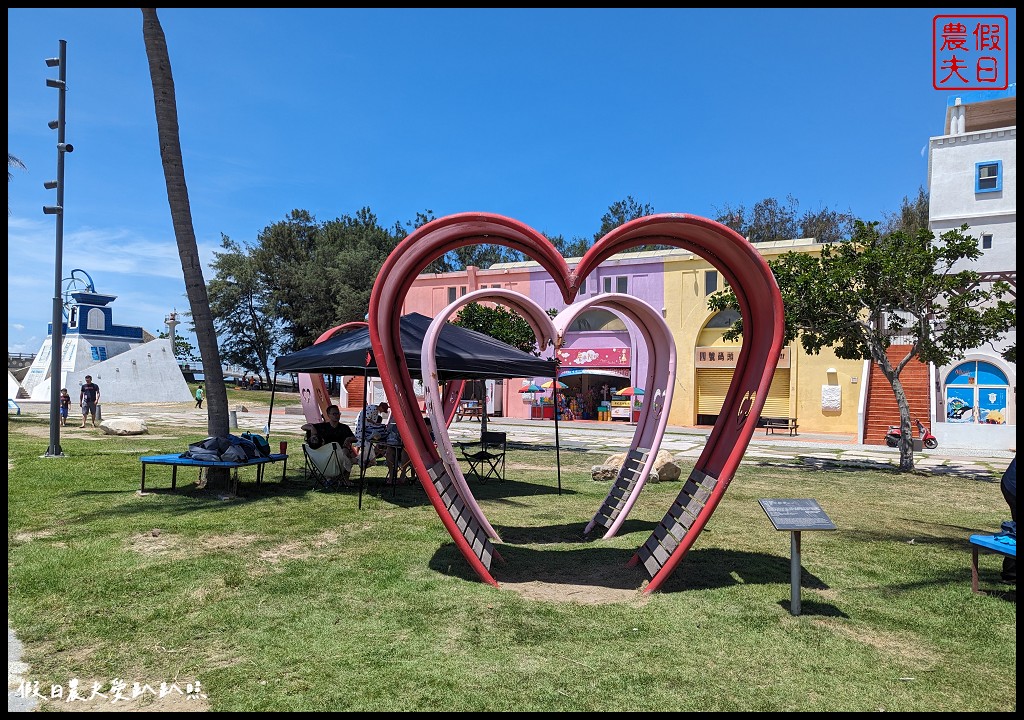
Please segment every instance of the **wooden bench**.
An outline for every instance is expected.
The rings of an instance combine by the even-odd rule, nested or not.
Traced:
[[[798,426],[797,418],[761,418],[762,423],[766,431],[766,436],[769,434],[774,434],[777,430],[782,431],[786,431],[790,436],[794,436],[798,434],[797,430]]]
[[[466,417],[475,418],[480,419],[483,411],[483,405],[478,401],[461,401],[455,416],[455,421],[461,421]]]
[[[203,468],[219,467],[234,470],[233,481],[233,486],[237,492],[238,477],[237,472],[238,468],[256,467],[256,482],[258,486],[262,482],[264,467],[267,463],[283,462],[282,482],[285,478],[288,454],[273,453],[268,457],[251,459],[247,462],[209,461],[181,457],[177,454],[170,454],[139,457],[142,467],[140,487],[140,492],[144,491],[147,465],[166,465],[172,467],[172,489],[176,489],[176,480],[177,468],[181,466]]]

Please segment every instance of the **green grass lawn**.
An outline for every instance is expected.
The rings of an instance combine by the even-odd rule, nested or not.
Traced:
[[[223,501],[195,489],[195,473],[180,468],[178,491],[170,492],[170,468],[149,468],[146,495],[138,495],[141,455],[180,452],[204,433],[156,425],[144,436],[63,437],[64,458],[43,458],[49,433],[46,418],[9,417],[9,622],[24,644],[29,678],[44,686],[124,680],[152,685],[201,681],[206,699],[194,707],[219,711],[269,710],[545,711],[716,710],[815,711],[1010,711],[1016,708],[1016,587],[999,584],[999,557],[981,557],[983,595],[971,594],[968,535],[995,532],[1008,513],[995,476],[987,482],[950,476],[750,459],[743,464],[712,520],[661,592],[647,596],[638,591],[646,576],[626,564],[680,490],[680,483],[649,484],[618,538],[584,540],[580,533],[608,490],[589,476],[604,455],[562,451],[562,494],[558,494],[553,451],[514,447],[508,454],[507,482],[469,483],[503,540],[493,570],[500,590],[477,580],[418,486],[383,488],[383,467],[374,470],[360,510],[355,492],[315,493],[303,476],[300,452],[292,451],[286,484],[273,464],[257,489],[252,470],[242,470],[239,497]],[[815,497],[839,530],[803,533],[802,615],[790,615],[789,533],[775,531],[757,501],[764,497]]]

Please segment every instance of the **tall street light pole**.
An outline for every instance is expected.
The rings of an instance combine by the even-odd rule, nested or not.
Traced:
[[[57,130],[57,180],[44,182],[45,189],[56,189],[56,206],[43,206],[43,213],[56,215],[56,243],[54,293],[52,305],[50,392],[51,399],[50,414],[50,443],[44,457],[63,457],[60,441],[60,385],[63,333],[62,302],[61,298],[64,192],[64,155],[73,151],[73,146],[65,142],[66,77],[66,40],[59,40],[59,56],[55,58],[46,58],[47,67],[58,67],[59,79],[46,78],[46,85],[59,91],[58,118],[48,123],[49,128]]]

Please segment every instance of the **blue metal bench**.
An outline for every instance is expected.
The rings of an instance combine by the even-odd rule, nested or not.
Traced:
[[[285,479],[288,454],[275,453],[266,458],[255,458],[243,463],[223,461],[206,461],[180,457],[178,454],[170,454],[139,457],[142,468],[140,488],[140,492],[144,491],[147,465],[166,465],[172,467],[172,489],[176,488],[177,467],[216,468],[225,468],[234,471],[233,478],[233,485],[237,492],[237,469],[248,467],[256,467],[256,482],[259,486],[263,478],[264,466],[270,463],[283,462],[282,481]]]
[[[1008,534],[999,534],[997,535],[971,535],[969,539],[972,550],[972,589],[973,593],[979,593],[979,577],[978,564],[979,550],[984,549],[990,552],[1016,558],[1016,542],[1015,537]]]

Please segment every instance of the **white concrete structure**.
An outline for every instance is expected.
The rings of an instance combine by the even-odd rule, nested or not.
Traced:
[[[985,285],[997,280],[1008,281],[1016,293],[1016,84],[1003,91],[974,92],[948,99],[943,135],[930,138],[928,167],[929,227],[937,237],[947,230],[968,224],[970,234],[978,238],[983,257],[955,269],[972,269],[982,274]],[[935,406],[932,429],[942,447],[1016,449],[1016,367],[1001,358],[1001,352],[1016,343],[1015,331],[999,346],[972,349],[963,360],[934,370]]]
[[[188,402],[193,398],[174,356],[170,339],[155,339],[145,342],[142,327],[120,326],[113,324],[110,303],[117,297],[88,291],[72,292],[73,303],[63,332],[60,387],[67,387],[75,404],[78,400],[78,390],[88,372],[100,387],[101,402]],[[32,400],[49,401],[52,342],[52,325],[22,384]]]

